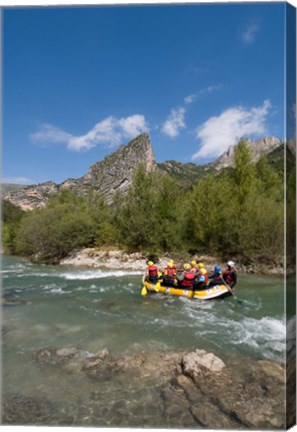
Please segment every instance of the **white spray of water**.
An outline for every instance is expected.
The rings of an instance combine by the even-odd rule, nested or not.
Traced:
[[[116,277],[120,277],[138,275],[142,274],[142,272],[136,271],[131,271],[111,270],[91,270],[87,271],[84,271],[64,273],[60,273],[59,276],[67,280],[83,280],[96,279]]]

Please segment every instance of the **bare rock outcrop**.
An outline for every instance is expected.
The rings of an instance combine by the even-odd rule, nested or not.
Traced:
[[[251,151],[252,157],[252,162],[257,162],[260,158],[260,157],[269,153],[281,145],[281,141],[275,137],[267,137],[252,141],[249,138],[246,142]],[[234,166],[234,154],[236,146],[231,145],[226,152],[221,155],[213,164],[214,168],[218,171],[227,167]]]
[[[107,203],[110,203],[115,192],[119,190],[125,193],[128,189],[132,182],[134,173],[141,164],[148,172],[157,168],[149,134],[144,132],[126,145],[122,145],[113,153],[109,155],[102,160],[92,165],[86,175],[77,179],[69,179],[60,184],[56,184],[53,182],[48,182],[16,189],[5,193],[2,198],[21,208],[25,211],[45,207],[49,198],[52,194],[64,189],[68,189],[81,196],[88,194],[90,190],[95,190],[105,198]]]

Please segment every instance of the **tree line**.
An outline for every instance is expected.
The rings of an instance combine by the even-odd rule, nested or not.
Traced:
[[[144,167],[140,166],[127,193],[116,192],[112,205],[108,206],[102,197],[94,191],[83,197],[74,194],[68,190],[64,190],[55,195],[51,196],[46,207],[25,213],[8,202],[3,202],[3,244],[6,252],[28,257],[38,262],[55,263],[73,251],[85,247],[118,247],[131,252],[142,251],[150,255],[158,255],[165,252],[178,252],[182,254],[206,253],[222,258],[232,257],[245,264],[256,260],[266,263],[276,263],[283,254],[284,242],[284,184],[283,171],[274,169],[263,156],[257,164],[252,163],[250,151],[245,141],[241,140],[235,149],[235,166],[219,174],[211,174],[201,179],[189,190],[184,190],[167,174],[156,172],[146,172]]]

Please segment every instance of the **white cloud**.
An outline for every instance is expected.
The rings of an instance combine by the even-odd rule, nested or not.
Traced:
[[[196,93],[189,95],[184,98],[184,102],[185,104],[189,104],[193,103],[196,99],[205,94],[212,93],[212,92],[220,90],[222,87],[221,83],[217,85],[211,85],[200,90]]]
[[[164,123],[162,127],[162,132],[172,138],[174,138],[179,135],[180,130],[186,127],[184,119],[185,113],[186,112],[185,108],[178,108],[177,110],[173,109],[172,109],[170,114],[168,118]]]
[[[242,37],[243,42],[247,44],[250,44],[254,42],[256,38],[256,36],[259,31],[259,26],[255,24],[250,24],[247,29],[243,32]]]
[[[63,142],[67,142],[72,136],[72,135],[66,132],[65,132],[61,129],[51,125],[47,124],[43,124],[38,132],[35,133],[30,135],[30,139],[31,138],[33,142],[44,143],[51,142],[56,143]]]
[[[133,138],[143,132],[147,132],[149,130],[143,115],[136,114],[125,118],[116,119],[112,116],[107,117],[98,123],[89,131],[85,134],[80,136],[76,136],[64,131],[61,129],[51,125],[46,124],[42,125],[39,131],[30,135],[31,141],[38,143],[62,143],[66,144],[68,149],[76,151],[87,150],[100,144],[112,147],[119,145],[122,140]]]
[[[128,136],[132,137],[138,135],[144,131],[148,130],[145,120],[144,116],[140,115],[134,115],[129,117],[120,119],[119,124],[122,128],[124,133]]]
[[[222,85],[220,84],[216,85],[209,86],[205,89],[201,90],[201,94],[202,92],[206,92],[210,93],[221,89],[222,87]]]
[[[193,102],[196,98],[197,96],[196,94],[192,94],[188,96],[187,95],[184,99],[184,103],[186,104],[189,104]]]
[[[263,106],[251,108],[249,111],[241,106],[227,109],[218,116],[210,117],[202,126],[198,128],[196,137],[200,140],[201,144],[199,151],[195,153],[192,157],[193,160],[200,158],[217,157],[227,150],[230,145],[234,145],[241,137],[256,134],[267,134],[267,129],[265,123],[271,107],[270,100],[263,101]]]
[[[17,184],[28,185],[34,183],[32,180],[25,177],[4,177],[6,178],[2,178],[1,182],[7,184]]]

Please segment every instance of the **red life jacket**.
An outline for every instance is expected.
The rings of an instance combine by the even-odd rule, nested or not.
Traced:
[[[232,269],[226,269],[223,274],[223,277],[226,283],[229,285],[233,282],[233,276],[234,270]]]
[[[174,276],[176,273],[176,269],[168,267],[166,267],[164,271],[164,274],[170,276]]]
[[[149,278],[153,277],[157,277],[158,275],[158,270],[157,266],[154,265],[148,268],[149,275]]]
[[[208,273],[206,273],[203,275],[205,278],[205,285],[209,280]]]
[[[181,281],[181,285],[184,287],[192,287],[194,280],[196,277],[194,273],[189,272],[185,271],[184,274],[184,279]]]

